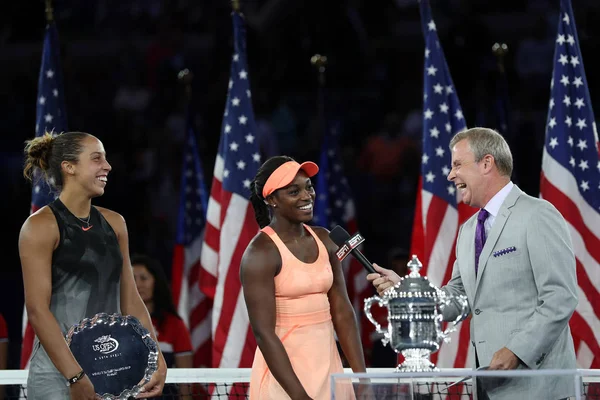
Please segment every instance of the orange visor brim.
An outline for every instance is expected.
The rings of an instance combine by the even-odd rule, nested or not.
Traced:
[[[299,171],[302,170],[310,177],[316,175],[320,168],[313,162],[308,161],[301,164],[295,161],[288,161],[276,169],[269,177],[264,185],[262,193],[264,199],[275,191],[288,185],[292,182]]]

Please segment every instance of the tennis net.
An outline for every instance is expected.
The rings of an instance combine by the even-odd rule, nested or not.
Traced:
[[[169,369],[164,393],[161,399],[169,400],[248,399],[248,392],[250,377],[250,369],[226,368],[218,369]],[[412,389],[410,399],[421,400],[467,400],[472,399],[473,388],[472,383],[468,381],[455,385],[456,380],[451,377],[433,377],[425,379],[415,379],[411,381]],[[27,381],[27,370],[5,370],[0,372],[0,388],[4,389],[5,395],[4,400],[16,400],[27,399],[26,385]],[[582,399],[591,400],[600,400],[600,376],[583,376],[583,388]],[[394,385],[386,384],[389,389],[383,397],[371,394],[367,399],[406,400],[406,382],[398,384],[395,391]],[[372,368],[367,371],[374,374],[388,374],[393,372],[393,368]],[[363,400],[362,396],[357,396],[357,400]],[[349,368],[344,372],[351,373]],[[353,387],[358,388],[358,383]]]

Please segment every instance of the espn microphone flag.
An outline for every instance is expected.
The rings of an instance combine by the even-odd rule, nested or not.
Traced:
[[[239,278],[240,262],[246,247],[259,230],[250,201],[250,185],[261,163],[254,116],[252,106],[246,54],[244,19],[238,12],[233,12],[234,50],[231,65],[229,86],[217,156],[215,162],[211,191],[207,212],[207,223],[201,257],[202,268],[211,279],[202,279],[201,284],[202,291],[213,299],[212,335],[213,341],[212,366],[233,368],[250,367],[253,361],[256,344],[250,325]]]
[[[49,20],[45,30],[41,64],[38,82],[38,91],[36,109],[35,137],[43,136],[46,132],[53,133],[61,133],[67,130],[67,118],[64,98],[62,72],[60,66],[60,60],[58,32],[54,20]],[[36,173],[32,192],[31,213],[35,212],[55,199],[56,195],[43,180],[40,175]],[[23,316],[23,335],[20,365],[22,369],[27,369],[33,346],[35,334],[27,318],[26,310],[24,307]]]
[[[339,261],[343,261],[347,256],[361,244],[365,241],[364,237],[359,233],[355,233],[352,237],[344,231],[347,237],[347,239],[339,244],[339,248],[336,252],[336,255]],[[335,238],[334,231],[340,226],[338,226],[329,234],[333,241],[334,236]],[[335,243],[338,244],[338,242],[334,240]],[[375,270],[371,272],[376,272]]]
[[[411,254],[416,254],[423,263],[422,274],[427,276],[434,285],[439,287],[448,281],[451,275],[455,254],[454,250],[459,225],[474,213],[475,209],[460,203],[455,185],[446,180],[451,168],[451,154],[449,148],[449,142],[453,135],[466,128],[465,120],[437,33],[428,0],[420,0],[421,21],[425,43],[424,74],[424,89],[421,175],[417,195],[411,245]],[[469,346],[469,321],[464,321],[458,331],[452,335],[450,343],[444,343],[438,352],[432,355],[432,362],[443,368],[462,367],[466,366]]]
[[[357,247],[365,241],[364,237],[359,233],[357,232],[351,236],[340,226],[338,225],[331,231],[329,235],[332,240],[338,247],[336,254],[339,261],[343,261],[351,253],[363,266],[369,273],[377,273],[374,268],[371,262],[367,260],[365,256],[360,251]]]
[[[542,161],[540,196],[549,201],[558,209],[568,223],[576,259],[577,277],[579,287],[577,308],[570,321],[570,325],[577,353],[578,367],[583,368],[600,368],[600,163],[598,149],[598,136],[574,18],[570,0],[561,0],[561,4],[554,56],[554,63]]]
[[[206,212],[208,201],[201,161],[197,149],[191,101],[187,112],[187,137],[184,148],[180,194],[179,215],[178,217],[176,243],[174,248],[172,270],[172,282],[173,296],[177,307],[178,313],[184,321],[190,332],[193,351],[193,367],[211,367],[211,316],[212,300],[200,291],[200,283],[202,279],[208,279],[203,273],[200,261],[203,237],[206,221]]]

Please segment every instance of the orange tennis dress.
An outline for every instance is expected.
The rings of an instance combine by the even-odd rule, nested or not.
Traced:
[[[272,228],[266,227],[262,229],[277,246],[282,260],[281,270],[275,278],[276,314],[276,332],[286,351],[295,372],[307,393],[313,400],[327,400],[331,399],[330,374],[344,372],[334,337],[334,329],[330,312],[330,306],[327,294],[333,283],[333,275],[327,249],[310,227],[304,225],[305,229],[311,234],[317,243],[319,254],[316,262],[308,264],[300,261],[291,253]],[[271,373],[259,348],[257,347],[251,373],[250,388],[250,400],[281,400],[290,398]],[[347,393],[341,396],[338,392],[340,388],[336,388],[336,398],[353,399],[354,395]],[[340,389],[351,390],[348,386]]]

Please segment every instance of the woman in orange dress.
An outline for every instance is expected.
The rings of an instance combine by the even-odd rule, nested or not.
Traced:
[[[306,223],[312,220],[315,192],[310,178],[318,172],[318,166],[310,161],[300,164],[287,156],[275,156],[266,161],[258,171],[251,185],[251,199],[257,221],[262,229],[251,242],[245,252],[241,263],[240,274],[251,326],[258,345],[253,363],[250,385],[250,400],[280,400],[284,399],[303,400],[323,400],[331,398],[330,374],[344,372],[334,337],[334,329],[344,353],[354,372],[366,372],[365,363],[355,315],[347,293],[342,268],[335,253],[338,247],[329,238],[327,229],[320,227],[309,227]],[[354,399],[352,385],[336,385],[336,398]]]

